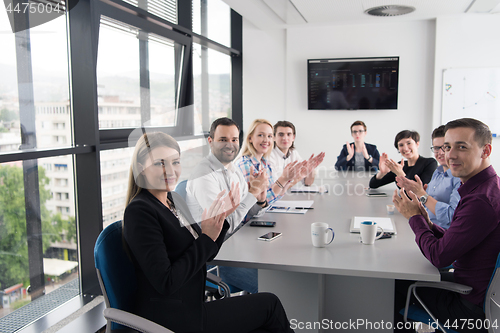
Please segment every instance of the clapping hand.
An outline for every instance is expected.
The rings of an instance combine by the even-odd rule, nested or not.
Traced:
[[[361,145],[361,150],[364,158],[367,160],[371,157],[370,156],[367,150],[366,146],[364,142],[362,142]]]
[[[324,153],[326,152],[320,152],[316,157],[312,157],[315,155],[311,155],[311,158],[308,160],[310,161],[312,166],[312,170],[313,170],[322,163],[326,154]]]
[[[232,214],[238,207],[240,203],[241,195],[240,197],[240,192],[239,183],[233,183],[235,182],[231,183],[231,187],[230,191],[227,196],[223,198],[225,215],[228,216]]]
[[[388,157],[387,153],[382,153],[382,154],[379,159],[379,168],[380,172],[384,175],[390,172],[391,171],[389,167],[385,163],[389,160]]]
[[[403,158],[400,163],[398,163],[391,159],[389,159],[385,161],[385,164],[390,171],[391,171],[397,176],[403,177],[407,175],[403,172],[404,160]]]
[[[267,200],[267,189],[265,189],[257,195],[256,198],[258,202],[263,202]]]
[[[398,210],[404,217],[408,219],[416,215],[422,215],[428,224],[429,228],[432,228],[433,223],[430,221],[428,213],[425,208],[422,204],[418,199],[417,195],[411,191],[407,191],[405,195],[405,190],[403,187],[398,194],[398,190],[395,190],[393,196],[393,202]]]
[[[326,153],[322,152],[316,156],[315,157],[313,153],[311,156],[307,161],[307,162],[304,166],[299,175],[295,180],[298,181],[302,179],[312,173],[316,168],[324,160],[325,154]]]
[[[249,192],[253,194],[256,198],[261,192],[266,191],[269,185],[268,174],[263,170],[260,171],[255,174],[254,175],[254,170],[253,166],[250,166],[250,171],[248,183],[249,188]]]
[[[289,182],[296,178],[299,174],[300,170],[304,167],[307,162],[306,161],[300,162],[295,161],[286,165],[283,172],[283,176],[285,177],[285,182]]]
[[[204,209],[202,214],[202,218],[201,225],[202,233],[207,235],[209,237],[215,242],[220,234],[226,216],[224,212],[224,201],[222,198],[225,193],[225,189],[218,194],[216,198],[208,209]]]
[[[354,144],[349,144],[348,140],[347,142],[346,140],[346,146],[348,154],[346,159],[349,161],[353,158],[355,151]]]
[[[427,185],[428,184],[424,185],[418,175],[415,175],[416,182],[405,177],[396,176],[396,182],[398,186],[399,187],[411,191],[419,196],[421,196],[425,194],[426,193]]]

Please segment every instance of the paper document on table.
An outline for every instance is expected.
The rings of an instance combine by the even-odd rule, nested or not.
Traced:
[[[360,226],[361,222],[366,221],[372,221],[377,223],[377,225],[381,227],[384,231],[385,232],[393,234],[397,234],[396,228],[394,223],[392,219],[391,218],[383,217],[364,217],[354,216],[352,219],[351,223],[350,232],[359,233],[360,229]]]
[[[324,185],[319,185],[313,184],[309,186],[307,186],[301,183],[294,185],[291,189],[290,188],[291,193],[328,193],[328,191]]]
[[[278,213],[301,214],[305,214],[311,207],[314,202],[313,200],[293,201],[282,200],[278,200],[268,208],[267,212],[272,213]]]

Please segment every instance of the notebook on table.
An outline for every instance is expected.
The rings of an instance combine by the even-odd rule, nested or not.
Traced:
[[[396,227],[392,218],[384,217],[366,217],[354,216],[352,219],[350,227],[350,232],[355,233],[359,233],[360,231],[360,226],[361,222],[366,221],[372,221],[377,223],[384,231],[384,232],[396,235],[397,233]]]

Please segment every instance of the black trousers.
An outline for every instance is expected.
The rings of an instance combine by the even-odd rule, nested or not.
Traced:
[[[267,332],[278,333],[287,333],[294,332],[291,328],[284,309],[278,297],[271,293],[259,293],[228,298],[205,303],[206,312],[207,316],[205,329],[199,333],[261,333]]]
[[[450,291],[433,288],[427,288],[419,287],[416,292],[419,297],[426,306],[442,325],[448,323],[450,329],[459,332],[488,332],[483,328],[485,323],[485,316],[482,308],[465,300],[457,293]],[[396,280],[395,295],[394,332],[415,332],[411,329],[397,329],[397,323],[405,321],[403,315],[399,314],[400,309],[404,309],[406,300],[408,287],[416,281]],[[419,302],[413,296],[409,303],[421,307]],[[442,276],[442,280],[447,281],[452,281],[452,276],[447,274]],[[454,322],[457,326],[453,326]]]

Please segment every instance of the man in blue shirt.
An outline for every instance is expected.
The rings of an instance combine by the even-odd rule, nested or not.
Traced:
[[[411,191],[417,195],[426,208],[429,215],[430,220],[434,223],[445,229],[449,228],[455,210],[460,200],[460,196],[458,192],[461,182],[459,178],[453,176],[446,162],[443,148],[445,132],[445,126],[441,125],[432,132],[432,150],[439,166],[434,172],[429,184],[423,185],[419,177],[415,176],[416,181],[411,180],[404,177],[397,177],[396,180],[399,187]]]

